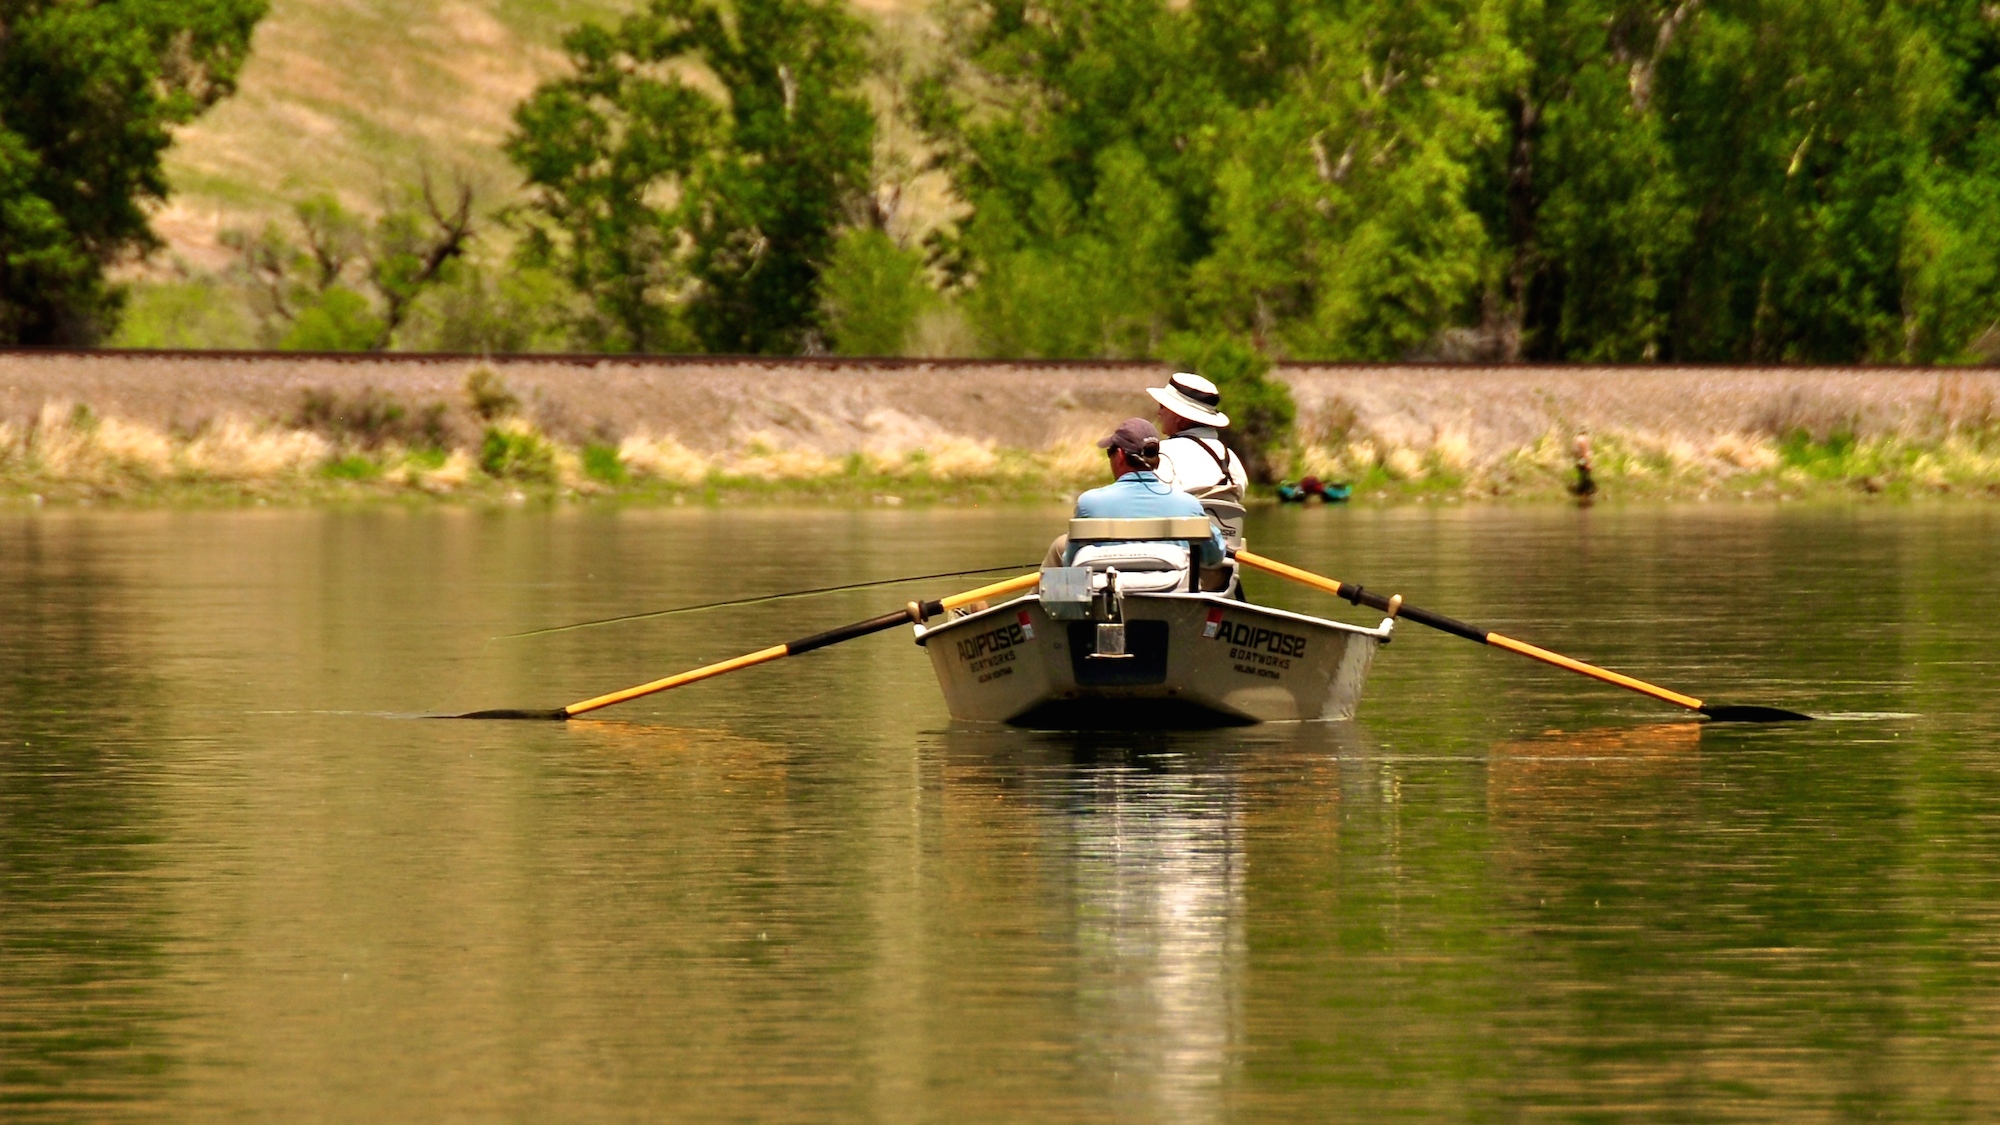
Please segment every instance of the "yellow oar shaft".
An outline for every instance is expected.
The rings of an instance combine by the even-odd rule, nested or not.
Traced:
[[[759,664],[782,658],[790,654],[788,646],[779,645],[667,677],[645,684],[610,693],[564,707],[566,714],[573,716]]]
[[[1240,549],[1233,555],[1239,563],[1318,589],[1358,605],[1370,606],[1481,643],[1489,644],[1647,696],[1693,710],[1704,710],[1704,701],[1595,666],[1401,602],[1400,598],[1385,596]]]
[[[1490,631],[1487,635],[1487,643],[1512,651],[1539,661],[1692,710],[1701,710],[1704,705],[1701,700],[1618,673],[1591,665]]]
[[[926,613],[926,617],[965,606],[978,601],[1020,592],[1035,586],[1040,582],[1040,571],[997,582],[939,600],[936,604],[939,608]]]
[[[1339,580],[1319,575],[1239,548],[1234,555],[1238,562],[1321,590],[1337,597],[1342,596],[1342,584]]]
[[[983,600],[1027,590],[1040,582],[1039,570],[927,603],[912,603],[909,608],[831,630],[576,703],[562,709],[562,716],[570,717],[742,669],[835,644],[902,624],[920,621]]]

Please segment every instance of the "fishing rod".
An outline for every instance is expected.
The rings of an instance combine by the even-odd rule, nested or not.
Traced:
[[[550,710],[495,709],[473,712],[449,717],[463,719],[544,720],[562,721],[588,712],[785,657],[799,655],[906,624],[918,623],[973,603],[1026,590],[1040,582],[1040,570],[936,600],[910,602],[902,609],[646,683]]]
[[[1400,595],[1384,595],[1239,549],[1231,553],[1239,563],[1326,592],[1356,605],[1364,605],[1478,643],[1494,646],[1576,673],[1703,714],[1718,722],[1774,722],[1811,720],[1813,716],[1779,708],[1757,705],[1717,705],[1617,673],[1421,608],[1405,604]]]
[[[1037,564],[1023,563],[877,580],[740,598],[624,615],[495,636],[492,640],[515,639],[708,610],[757,604],[936,579],[980,575],[1006,570],[1020,570]]]

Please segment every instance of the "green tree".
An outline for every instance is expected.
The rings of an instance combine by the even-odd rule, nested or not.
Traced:
[[[1507,260],[1493,291],[1495,352],[1503,358],[1740,361],[1865,361],[1961,357],[1995,322],[1993,232],[2000,227],[1985,134],[1994,114],[1995,21],[1975,5],[1822,0],[1519,0],[1508,7],[1509,34],[1527,62],[1520,79],[1500,93],[1506,135],[1482,166],[1471,196]]]
[[[461,277],[461,261],[476,241],[473,188],[461,180],[450,203],[444,203],[427,174],[420,188],[413,188],[370,224],[330,195],[316,195],[294,205],[294,231],[270,223],[260,234],[226,231],[223,239],[239,253],[238,275],[246,279],[267,337],[280,348],[310,350],[384,350],[394,345],[422,295]]]
[[[423,291],[398,337],[396,346],[416,350],[483,354],[563,351],[569,346],[568,325],[575,320],[577,296],[562,280],[549,272],[503,262],[487,262],[468,257],[449,264],[439,282]]]
[[[385,333],[384,322],[361,293],[345,286],[336,284],[315,293],[299,308],[277,345],[284,350],[311,351],[357,351],[378,350]]]
[[[1307,9],[1295,24],[1295,38],[1309,48],[1268,101],[1234,114],[1216,170],[1215,250],[1194,268],[1194,295],[1203,321],[1228,332],[1248,334],[1284,354],[1337,359],[1404,358],[1477,311],[1476,298],[1493,265],[1494,249],[1467,197],[1474,163],[1499,132],[1489,93],[1515,66],[1489,5],[1472,0],[1421,5],[1363,2]]]
[[[1474,353],[1498,360],[1542,359],[1639,360],[1656,354],[1665,322],[1664,301],[1687,239],[1689,219],[1674,158],[1661,134],[1655,77],[1667,55],[1679,47],[1703,0],[1505,0],[1491,9],[1511,65],[1495,69],[1481,96],[1496,125],[1469,157],[1466,202],[1480,217],[1493,254],[1476,323],[1467,320],[1479,342]]]
[[[0,0],[0,344],[85,344],[107,332],[119,301],[103,277],[107,264],[156,247],[146,210],[168,196],[160,158],[171,142],[171,131],[231,92],[255,24],[265,11],[264,0]]]
[[[517,111],[507,152],[531,184],[524,257],[559,273],[592,300],[593,314],[578,328],[600,347],[658,351],[694,343],[712,351],[785,353],[801,349],[819,324],[818,276],[833,249],[837,228],[867,190],[874,120],[859,85],[865,75],[864,26],[836,3],[811,0],[654,0],[613,29],[585,24],[565,39],[574,73],[542,85]]]
[[[1899,260],[1911,165],[1924,159],[1924,122],[1911,119],[1908,79],[1924,85],[1927,76],[1902,70],[1900,56],[1918,45],[1900,5],[1861,0],[1743,0],[1697,12],[1688,22],[1681,48],[1662,58],[1655,101],[1693,208],[1689,255],[1676,280],[1664,355],[1688,359],[1852,361],[1892,356],[1901,349]]]
[[[820,280],[824,324],[831,348],[836,354],[859,356],[891,356],[903,354],[919,319],[938,303],[922,255],[897,245],[885,232],[869,226],[842,232]]]
[[[1374,0],[1311,3],[1137,0],[988,0],[957,31],[964,61],[931,81],[924,117],[974,211],[951,248],[965,281],[965,305],[985,348],[994,354],[1155,356],[1176,330],[1253,339],[1277,354],[1380,359],[1411,354],[1475,309],[1494,254],[1467,196],[1474,162],[1498,131],[1489,91],[1514,63],[1491,2],[1472,0],[1403,5]]]
[[[1905,362],[2000,362],[2000,21],[1989,6],[1960,3],[1921,6],[1912,11],[1919,49],[1901,52],[1904,75],[1925,78],[1922,120],[1931,157],[1912,166],[1912,202],[1904,224],[1901,253],[1903,348]]]
[[[983,347],[996,354],[1155,355],[1176,330],[1248,340],[1277,357],[1356,359],[1444,356],[1565,361],[1948,361],[2000,355],[2000,19],[1973,0],[1189,0],[969,0],[953,35],[957,54],[924,91],[925,122],[972,212],[943,248]]]
[[[967,244],[987,267],[965,301],[976,333],[992,354],[1030,356],[1145,356],[1155,354],[1175,322],[1185,283],[1180,247],[1185,235],[1172,194],[1152,174],[1135,147],[1120,143],[1099,156],[1090,195],[1078,205],[1054,179],[1041,183],[1026,215],[1009,215],[1005,199],[995,199],[973,228]]]
[[[1214,124],[1227,102],[1201,52],[1201,23],[1214,5],[1195,4],[1192,14],[1162,0],[992,0],[972,5],[954,34],[958,53],[919,93],[920,116],[973,212],[945,249],[967,291],[965,306],[983,348],[994,355],[1155,355],[1182,315],[1187,265],[1206,249]]]
[[[199,276],[134,286],[123,308],[116,332],[105,342],[108,346],[120,348],[202,349],[242,349],[256,346],[255,329],[237,291],[211,277]]]

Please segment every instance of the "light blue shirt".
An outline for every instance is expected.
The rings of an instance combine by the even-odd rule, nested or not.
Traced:
[[[1074,513],[1076,518],[1208,517],[1206,511],[1194,496],[1161,481],[1154,472],[1134,471],[1120,477],[1110,485],[1087,491],[1077,498]],[[1202,565],[1218,565],[1225,556],[1222,536],[1211,523],[1210,542],[1200,545],[1199,560]],[[1073,561],[1078,544],[1070,544],[1065,559]]]

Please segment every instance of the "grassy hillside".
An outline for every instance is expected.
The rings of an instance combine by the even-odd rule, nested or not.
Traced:
[[[498,148],[514,106],[540,80],[561,68],[560,40],[565,30],[586,19],[609,20],[637,7],[640,0],[273,0],[242,76],[240,91],[182,133],[167,160],[175,197],[154,223],[169,249],[153,264],[168,268],[176,257],[196,269],[220,269],[230,260],[217,239],[224,228],[253,229],[286,212],[292,200],[328,191],[359,212],[374,212],[389,188],[414,181],[425,165],[444,176],[461,170],[473,177],[491,204],[513,195],[518,181]],[[892,18],[918,7],[918,0],[858,0],[857,9]]]

